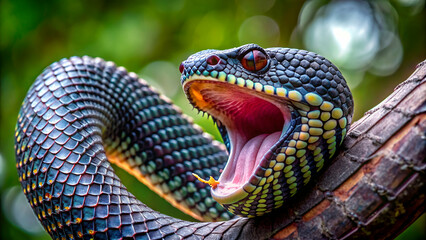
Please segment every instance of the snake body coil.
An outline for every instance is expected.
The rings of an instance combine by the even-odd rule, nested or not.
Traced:
[[[192,56],[181,65],[182,83],[190,101],[195,107],[212,115],[218,126],[230,155],[229,159],[225,149],[195,126],[173,105],[134,74],[101,59],[72,57],[52,64],[39,76],[29,91],[19,114],[15,135],[17,167],[22,188],[36,215],[53,239],[117,239],[124,238],[147,239],[179,239],[189,237],[223,237],[228,229],[238,227],[239,219],[230,220],[232,216],[222,206],[234,214],[249,217],[259,216],[283,205],[286,199],[302,189],[334,153],[346,134],[353,110],[352,97],[344,80],[337,68],[324,58],[306,51],[279,48],[267,49],[252,44],[224,51],[204,51]],[[214,223],[195,223],[183,221],[155,212],[139,201],[123,186],[111,167],[109,161],[123,167],[178,208],[200,220],[228,220]],[[197,180],[192,173],[204,178],[219,178],[219,184],[213,189]]]

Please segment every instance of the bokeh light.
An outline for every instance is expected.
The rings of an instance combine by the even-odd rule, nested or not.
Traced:
[[[309,49],[327,57],[349,75],[353,75],[353,78],[348,78],[352,87],[356,87],[363,78],[364,72],[369,71],[377,75],[386,76],[394,73],[398,68],[401,63],[403,55],[403,49],[398,35],[396,31],[397,15],[393,7],[387,1],[377,1],[373,2],[356,0],[346,1],[334,1],[326,5],[320,5],[320,0],[306,2],[300,13],[300,17],[299,26],[304,33],[303,38],[305,45]]]
[[[184,0],[175,0],[171,1],[167,0],[151,0],[152,3],[154,3],[155,7],[159,10],[163,12],[178,12],[183,9],[184,6],[186,1]]]
[[[371,11],[366,3],[358,1],[345,1],[343,2],[337,2],[321,7],[315,15],[313,22],[307,28],[304,39],[305,45],[316,52],[329,58],[338,65],[346,68],[355,69],[365,68],[374,57],[379,44],[379,33],[378,26],[374,24],[374,16],[371,15]]]
[[[424,10],[425,6],[425,0],[397,0],[402,6],[407,7],[410,9],[410,14],[413,15],[417,14],[421,11]]]
[[[275,0],[237,0],[237,4],[238,8],[248,15],[256,15],[265,13],[273,7],[275,3]]]
[[[156,61],[151,63],[144,67],[140,73],[140,76],[156,89],[163,94],[171,98],[175,96],[182,88],[180,82],[175,80],[180,79],[180,74],[174,63],[169,62],[165,61]]]
[[[0,151],[0,188],[1,190],[4,181],[5,175],[6,174],[5,171],[5,167],[6,167],[4,158],[2,153]]]
[[[402,62],[403,54],[403,50],[401,42],[398,36],[393,32],[388,31],[388,32],[384,31],[380,34],[382,34],[386,40],[380,47],[378,52],[376,54],[374,60],[374,64],[370,65],[369,72],[379,76],[387,76],[394,73],[398,68]]]
[[[189,33],[193,38],[199,40],[193,42],[193,49],[203,49],[203,47],[207,46],[212,49],[216,49],[220,47],[227,36],[226,29],[223,24],[220,20],[228,17],[224,13],[218,12],[212,12],[205,14],[200,20],[199,18],[194,21],[194,24],[189,25]],[[189,37],[187,36],[183,36],[184,38]],[[210,24],[214,22],[216,24]],[[205,27],[208,26],[208,28]]]
[[[279,42],[280,38],[280,30],[278,25],[272,18],[265,16],[254,16],[247,19],[242,23],[238,33],[240,44],[255,43],[262,46],[266,47],[270,47],[277,46]]]
[[[35,234],[39,234],[44,233],[44,230],[40,224],[38,220],[34,214],[27,200],[19,186],[15,186],[5,190],[2,194],[2,208],[3,212],[9,220],[15,225],[23,230],[28,233]]]

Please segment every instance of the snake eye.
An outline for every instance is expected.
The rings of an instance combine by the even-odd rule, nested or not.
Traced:
[[[241,60],[241,63],[245,69],[246,69],[253,72],[258,71],[264,68],[267,64],[267,59],[266,55],[262,52],[258,50],[255,50],[247,52]]]

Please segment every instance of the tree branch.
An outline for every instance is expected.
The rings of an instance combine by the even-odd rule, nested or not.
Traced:
[[[228,236],[237,237],[244,239],[262,239],[266,238],[279,239],[327,239],[364,238],[381,239],[394,238],[419,217],[425,210],[424,202],[425,198],[424,185],[426,179],[425,175],[426,137],[426,60],[418,65],[416,71],[405,81],[396,87],[393,93],[377,106],[365,113],[364,117],[353,124],[339,153],[328,168],[322,173],[317,182],[312,185],[310,191],[303,193],[287,206],[271,214],[258,218],[238,221],[236,225],[243,226],[241,232],[227,232]]]

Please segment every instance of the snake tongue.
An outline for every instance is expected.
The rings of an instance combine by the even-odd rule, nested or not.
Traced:
[[[280,139],[289,125],[291,118],[291,114],[289,110],[286,106],[286,102],[281,98],[276,96],[272,96],[262,93],[230,84],[214,81],[195,80],[185,85],[186,91],[192,103],[198,108],[210,114],[217,120],[219,129],[225,141],[229,144],[227,149],[231,151],[226,166],[218,180],[220,182],[211,191],[213,199],[222,204],[233,203],[248,195],[244,188],[254,176],[256,172],[262,165],[267,163]]]
[[[215,194],[224,196],[232,193],[241,188],[250,178],[265,155],[280,138],[281,132],[275,132],[271,134],[262,134],[255,137],[244,143],[235,139],[236,146],[232,149],[236,149],[231,154],[227,166],[218,180],[220,183],[215,190]]]

